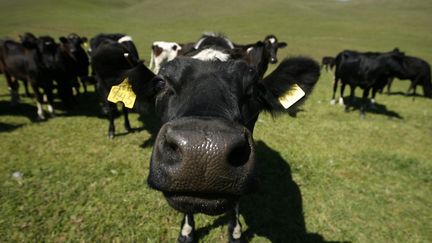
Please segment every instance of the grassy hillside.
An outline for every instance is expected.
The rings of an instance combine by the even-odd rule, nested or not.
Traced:
[[[378,109],[369,109],[365,119],[360,119],[357,111],[345,113],[341,106],[330,106],[332,75],[323,71],[320,82],[296,119],[283,114],[275,119],[265,113],[261,115],[255,130],[259,160],[261,187],[257,194],[246,197],[241,204],[242,223],[247,237],[251,242],[311,242],[334,241],[369,242],[432,242],[431,208],[432,182],[432,100],[421,97],[413,98],[402,95],[410,83],[406,81],[395,81],[392,95],[377,96]],[[0,242],[109,242],[174,242],[179,231],[181,216],[167,205],[161,194],[146,186],[151,148],[148,144],[155,119],[151,113],[141,117],[131,114],[132,126],[139,128],[136,133],[118,136],[113,140],[107,140],[107,121],[100,117],[96,96],[93,91],[81,97],[79,106],[73,111],[56,110],[57,116],[45,122],[32,122],[36,115],[34,101],[25,97],[18,108],[10,108],[8,91],[2,75],[0,82]],[[406,1],[400,0],[354,0],[345,2],[333,0],[288,1],[266,0],[242,1],[238,0],[206,2],[195,0],[182,1],[96,0],[54,1],[0,0],[0,36],[14,37],[28,30],[38,35],[49,34],[56,37],[74,32],[90,37],[100,32],[121,32],[130,34],[137,44],[142,58],[149,60],[149,48],[152,41],[160,40],[184,42],[196,40],[203,31],[220,31],[238,43],[254,42],[271,33],[276,34],[280,40],[288,42],[288,47],[280,51],[279,57],[303,54],[319,59],[325,55],[334,55],[343,49],[386,51],[397,47],[409,54],[421,57],[432,63],[432,35],[430,28],[432,21],[432,2],[425,0]],[[225,217],[198,215],[196,222],[201,242],[227,242]],[[116,119],[118,133],[123,133],[122,119]]]

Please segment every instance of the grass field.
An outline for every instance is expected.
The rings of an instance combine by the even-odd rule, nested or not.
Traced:
[[[260,116],[254,134],[258,151],[261,187],[258,193],[245,197],[240,208],[245,233],[250,242],[319,242],[338,241],[361,242],[432,242],[432,100],[421,97],[412,98],[403,95],[410,83],[406,81],[395,81],[392,95],[377,96],[378,109],[368,111],[365,119],[360,119],[357,111],[345,113],[342,107],[330,105],[332,74],[324,72],[314,92],[295,119],[283,114],[275,119],[265,113]],[[18,108],[11,108],[6,84],[2,75],[0,79],[0,242],[176,242],[182,216],[168,206],[160,193],[150,189],[146,184],[151,148],[148,144],[156,119],[151,113],[141,117],[131,114],[131,125],[140,129],[132,134],[123,134],[122,118],[116,120],[119,135],[113,140],[107,140],[107,122],[100,116],[96,97],[93,91],[81,97],[79,106],[73,111],[56,110],[57,116],[45,122],[33,122],[36,112],[34,101],[24,97]],[[344,49],[387,51],[397,47],[409,54],[432,62],[432,2],[428,0],[354,0],[350,1],[316,0],[305,1],[261,0],[248,1],[226,0],[207,2],[195,0],[180,1],[100,0],[51,1],[45,0],[0,0],[0,36],[14,37],[28,30],[38,35],[49,34],[56,37],[74,32],[90,37],[100,32],[121,32],[130,34],[137,44],[142,58],[149,60],[150,42],[158,40],[185,42],[196,40],[203,31],[220,31],[238,43],[255,42],[271,32],[289,46],[279,52],[279,57],[303,54],[319,60],[323,55],[334,55]],[[199,215],[196,220],[200,242],[227,242],[225,218]]]

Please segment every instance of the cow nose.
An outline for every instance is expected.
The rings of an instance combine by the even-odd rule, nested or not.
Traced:
[[[228,125],[223,122],[195,120],[193,121],[182,121],[179,123],[171,123],[163,126],[158,136],[153,152],[150,171],[149,180],[150,185],[160,190],[174,192],[178,191],[185,192],[224,193],[240,194],[248,188],[249,181],[254,173],[255,149],[251,136],[248,130],[241,126],[236,126]]]

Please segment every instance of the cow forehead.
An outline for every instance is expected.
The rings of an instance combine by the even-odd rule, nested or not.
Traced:
[[[157,46],[165,50],[172,50],[172,48],[173,46],[177,46],[177,50],[181,49],[180,45],[178,43],[174,42],[155,41],[154,43],[153,41],[153,46]]]
[[[256,77],[255,76],[256,71],[254,67],[247,65],[243,60],[230,60],[225,62],[217,61],[205,61],[188,57],[177,57],[172,61],[167,63],[161,68],[160,75],[164,77],[169,77],[170,79],[185,80],[189,82],[195,81],[204,82],[215,79],[224,80],[233,84],[239,81],[248,78],[240,74],[247,73],[251,80]]]

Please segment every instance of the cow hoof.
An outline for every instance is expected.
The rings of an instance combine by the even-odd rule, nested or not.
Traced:
[[[177,240],[178,243],[194,243],[196,242],[193,236],[186,236],[180,235]]]
[[[133,133],[134,131],[135,130],[130,127],[125,127],[125,130],[129,133]]]
[[[332,99],[330,102],[331,105],[335,105],[336,103],[335,99]]]
[[[108,137],[110,140],[114,138],[114,133],[112,132],[113,133],[110,132],[108,136]]]

